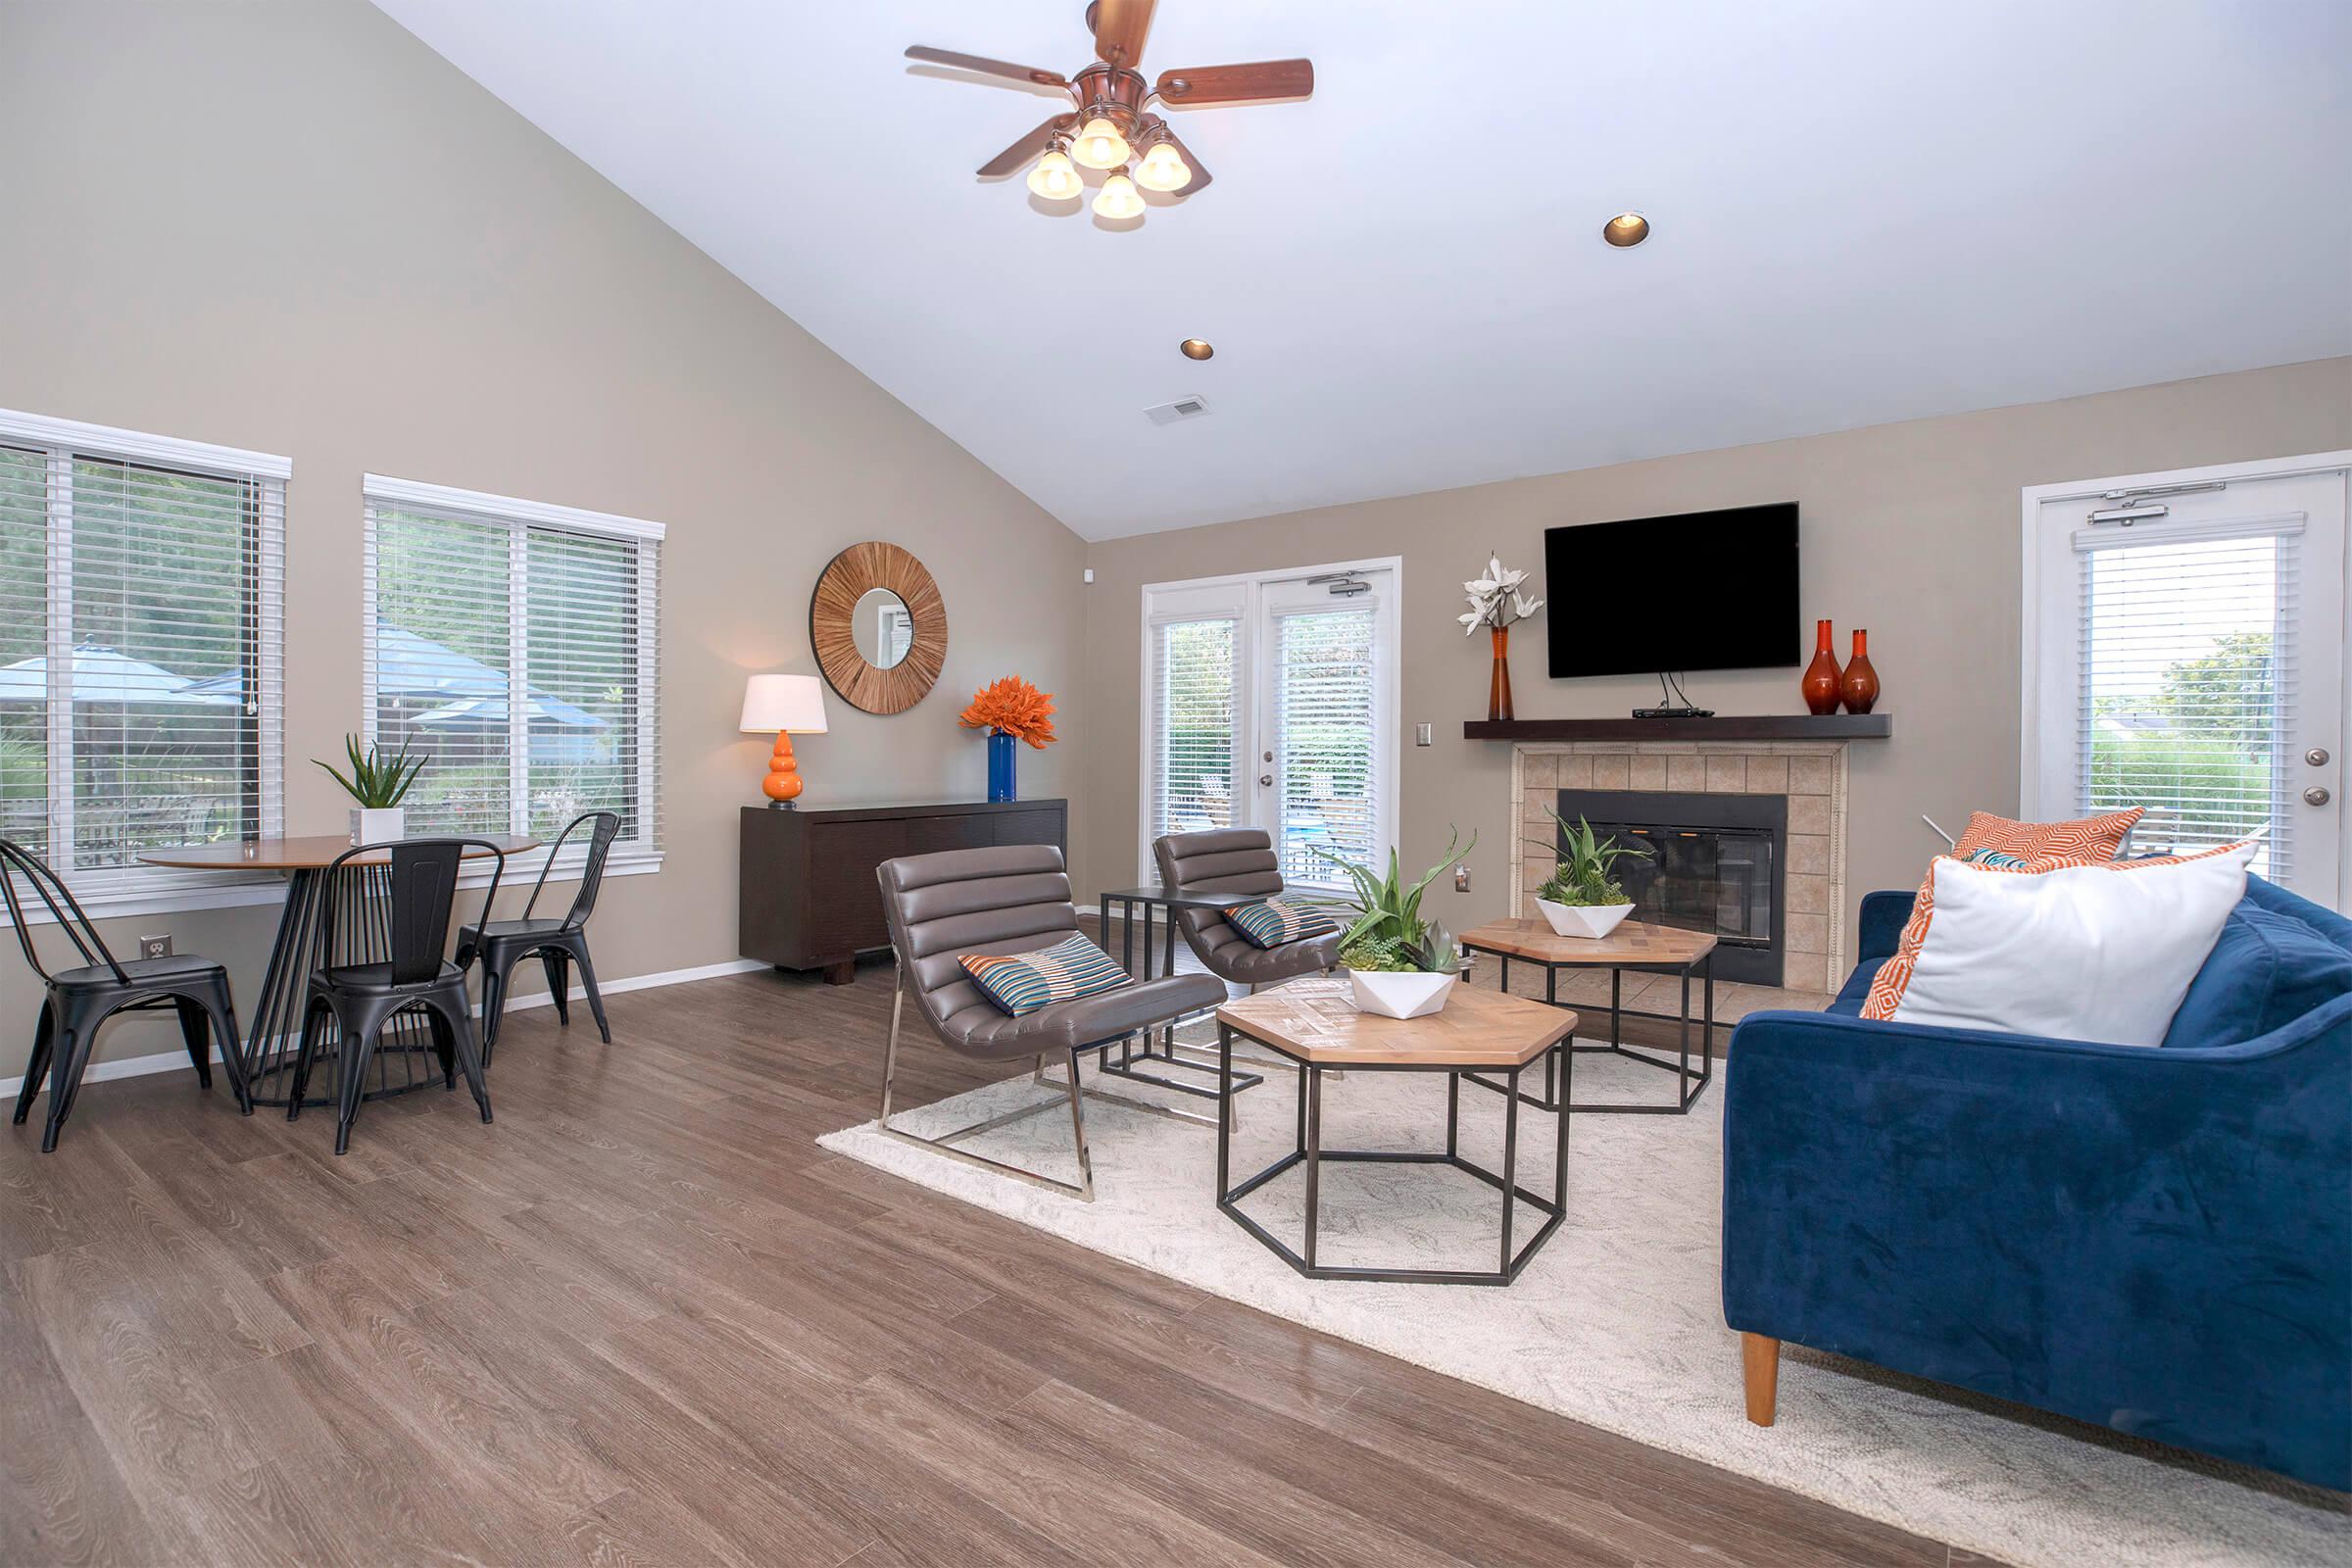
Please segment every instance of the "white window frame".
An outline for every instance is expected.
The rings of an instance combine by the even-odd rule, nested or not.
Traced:
[[[57,550],[57,529],[71,529],[71,503],[59,501],[58,469],[64,466],[69,486],[74,456],[113,460],[275,485],[277,506],[263,508],[256,596],[259,825],[263,837],[283,833],[283,612],[286,514],[292,461],[281,456],[0,408],[0,443],[47,451],[50,463],[51,553]],[[73,868],[61,863],[52,845],[51,861],[87,913],[99,918],[280,903],[283,883],[270,872],[225,878],[221,873],[142,866]],[[52,574],[47,583],[50,605],[47,651],[52,670],[51,721],[53,737],[60,727],[55,693],[62,684],[70,691],[73,631],[69,581]],[[71,829],[71,756],[53,743],[50,752],[52,799],[65,799]],[[26,919],[38,925],[53,920],[38,901],[27,901]],[[0,908],[0,927],[10,922]]]
[[[1403,557],[1391,556],[1295,567],[1146,583],[1139,592],[1139,774],[1138,807],[1139,881],[1146,886],[1158,881],[1153,858],[1152,782],[1154,737],[1152,725],[1153,634],[1161,623],[1202,618],[1202,608],[1186,609],[1171,603],[1154,610],[1154,597],[1172,601],[1179,595],[1193,595],[1196,607],[1209,607],[1238,593],[1239,616],[1235,652],[1239,680],[1237,704],[1250,714],[1253,741],[1260,715],[1258,629],[1263,618],[1262,592],[1269,585],[1298,582],[1315,576],[1385,570],[1395,591],[1383,596],[1381,636],[1389,666],[1384,672],[1386,718],[1375,763],[1381,783],[1379,836],[1387,845],[1397,845],[1400,816],[1401,689],[1401,603],[1404,596]],[[1237,748],[1236,760],[1254,774],[1257,766],[1247,744]]]
[[[2077,743],[2077,660],[2044,629],[2065,626],[2078,635],[2079,584],[2063,573],[2045,572],[2041,513],[2046,503],[2092,500],[2110,491],[2221,481],[2246,481],[2352,471],[2352,449],[2025,487],[2021,492],[2022,603],[2020,695],[2020,813],[2027,820],[2057,820],[2075,815],[2074,795],[2057,782],[2063,776],[2054,760],[2072,757]],[[2341,734],[2352,735],[2352,682],[2347,682]],[[2343,885],[2352,887],[2352,838],[2344,848]]]
[[[529,528],[534,525],[660,547],[667,532],[661,522],[367,472],[363,477],[364,528],[362,601],[364,739],[372,744],[377,738],[376,665],[374,644],[377,559],[374,509],[379,504],[464,517],[510,528],[510,639],[509,701],[510,832],[527,811],[528,706],[511,697],[528,685],[526,575],[522,567]],[[610,849],[606,876],[656,873],[662,868],[660,747],[659,600],[663,552],[655,549],[650,571],[639,572],[636,716],[638,726],[637,819],[654,833],[652,839],[616,840]],[[537,877],[554,851],[550,848],[508,858],[503,874],[508,881]],[[578,875],[588,852],[577,834],[550,872],[552,881]],[[487,868],[469,868],[461,875],[461,885],[479,886],[490,880]]]

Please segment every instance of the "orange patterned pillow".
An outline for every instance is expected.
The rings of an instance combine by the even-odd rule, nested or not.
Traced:
[[[1973,812],[1951,855],[1964,859],[1987,850],[2031,860],[2050,857],[2081,857],[2095,860],[2113,859],[2144,810],[2136,807],[2120,811],[2070,821],[2039,823],[2016,821],[1982,811]]]
[[[2153,856],[2120,862],[2110,855],[2058,855],[2030,859],[2014,858],[1997,851],[1940,857],[1931,866],[1894,952],[1876,972],[1861,1014],[1864,1019],[1890,1020],[1903,998],[1928,936],[1933,914],[1936,863],[1958,860],[1980,870],[2031,876],[2068,867],[2097,866],[2123,873],[2231,853],[2243,847],[2233,844],[2183,856]],[[2072,828],[2086,824],[2050,824]],[[2036,824],[2008,824],[2031,828]],[[2137,816],[2137,810],[2120,815]]]

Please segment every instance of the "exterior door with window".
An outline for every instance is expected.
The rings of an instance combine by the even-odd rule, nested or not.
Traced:
[[[2346,583],[2346,471],[2330,458],[2153,475],[2028,492],[2029,568],[2034,590],[2029,617],[2025,800],[2029,816],[2076,815],[2138,805],[2148,808],[2132,848],[2192,850],[2263,835],[2254,871],[2318,903],[2340,907],[2345,897]]]
[[[1343,879],[1330,857],[1364,864],[1383,860],[1396,838],[1397,570],[1392,562],[1354,568],[1323,567],[1289,573],[1156,585],[1146,590],[1144,815],[1140,859],[1147,881],[1153,876],[1150,844],[1160,835],[1235,826],[1262,826],[1273,838],[1286,882],[1331,886]]]

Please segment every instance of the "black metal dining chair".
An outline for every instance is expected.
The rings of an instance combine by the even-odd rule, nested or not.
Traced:
[[[118,1012],[172,1007],[177,1012],[183,1040],[203,1089],[212,1088],[210,1057],[216,1041],[242,1112],[251,1112],[228,976],[220,962],[193,955],[119,961],[62,879],[45,862],[13,841],[0,840],[0,889],[26,961],[43,982],[46,992],[12,1122],[23,1125],[46,1075],[52,1097],[40,1148],[53,1152],[87,1068],[100,1025]],[[16,882],[20,874],[72,942],[83,964],[51,972],[41,963]]]
[[[458,963],[464,969],[478,956],[484,968],[481,1010],[484,1060],[492,1057],[513,967],[535,953],[541,957],[560,1024],[568,1026],[568,966],[576,961],[588,1004],[605,1045],[611,1038],[584,931],[596,902],[609,851],[620,826],[620,817],[610,810],[582,813],[565,827],[550,851],[519,919],[492,920],[487,903],[482,923],[461,928]],[[593,823],[578,892],[564,916],[532,918],[532,911],[564,842],[583,825]]]
[[[288,1120],[298,1118],[322,1038],[322,1023],[331,1015],[340,1036],[335,1053],[337,1121],[335,1154],[344,1154],[366,1089],[367,1072],[382,1032],[395,1015],[414,1008],[425,1017],[448,1091],[462,1069],[485,1124],[493,1119],[466,984],[466,968],[444,957],[458,878],[467,847],[486,849],[496,858],[485,906],[496,895],[505,854],[487,839],[446,838],[359,846],[339,856],[327,866],[319,947],[324,962],[310,978],[301,1041],[288,1106]],[[338,879],[356,871],[376,884],[377,899],[352,898],[345,911],[369,924],[357,938],[347,928],[338,949]],[[368,961],[337,963],[337,955],[355,950],[371,954]],[[390,860],[350,864],[358,858],[387,853]]]

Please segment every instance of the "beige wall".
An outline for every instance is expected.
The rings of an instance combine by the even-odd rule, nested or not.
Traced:
[[[863,538],[892,539],[926,560],[946,595],[953,634],[941,686],[907,715],[876,719],[832,703],[832,733],[799,744],[810,802],[979,796],[985,748],[953,722],[961,697],[986,678],[1016,670],[1061,693],[1066,734],[1090,729],[1076,684],[1083,543],[586,168],[362,0],[143,4],[97,0],[0,0],[0,406],[289,456],[287,818],[293,831],[334,831],[345,816],[331,783],[308,764],[360,723],[361,473],[372,471],[662,520],[669,527],[662,581],[663,872],[612,882],[597,914],[599,969],[612,979],[735,957],[736,808],[756,794],[768,743],[733,733],[745,673],[812,667],[805,617],[814,576],[837,549]],[[181,947],[229,958],[241,1003],[253,995],[274,911],[240,907],[110,922],[109,941],[168,929]],[[0,1077],[20,1070],[38,993],[13,954],[0,963]],[[1077,794],[1074,747],[1022,757],[1025,794]],[[106,1058],[170,1049],[172,1039],[126,1020],[101,1046]]]
[[[1542,569],[1542,532],[1551,526],[1792,499],[1801,505],[1801,614],[1835,619],[1843,660],[1851,627],[1866,627],[1896,738],[1852,747],[1849,887],[1854,893],[1914,883],[1936,842],[1917,819],[1922,811],[1952,827],[1974,808],[2014,811],[2018,798],[2021,489],[2028,485],[2352,447],[2352,360],[2334,360],[1146,536],[1090,549],[1087,797],[1097,803],[1074,853],[1087,887],[1131,880],[1136,870],[1140,586],[1149,582],[1393,555],[1403,557],[1402,720],[1434,724],[1435,746],[1401,751],[1401,831],[1405,856],[1424,864],[1442,855],[1449,823],[1479,831],[1471,893],[1438,892],[1431,910],[1457,930],[1507,911],[1509,746],[1462,740],[1461,720],[1486,716],[1489,639],[1462,637],[1458,585],[1497,551],[1507,564]],[[1547,679],[1541,618],[1513,639],[1513,685],[1520,718],[1619,716],[1658,699],[1654,678]],[[1694,704],[1727,713],[1802,711],[1795,669],[1692,675],[1686,684]],[[1545,616],[1567,613],[1572,585],[1551,583]]]

